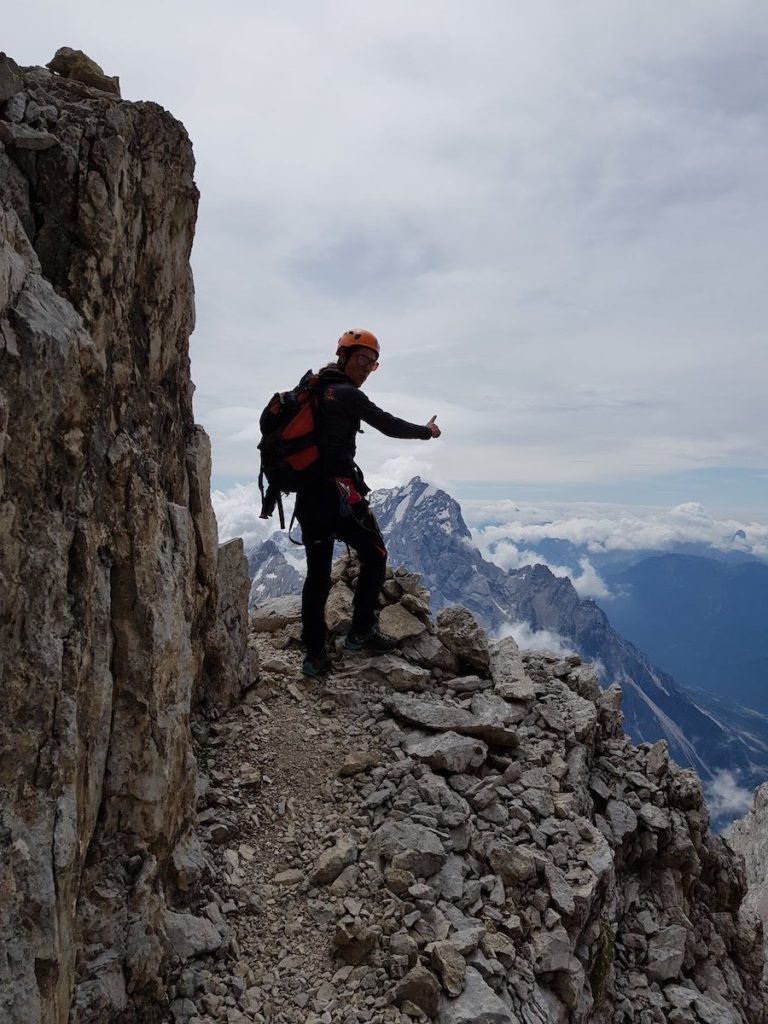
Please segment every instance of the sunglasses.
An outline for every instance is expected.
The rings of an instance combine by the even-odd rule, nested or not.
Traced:
[[[355,357],[358,365],[363,368],[370,368],[372,372],[377,369],[379,365],[378,360],[374,357],[370,357],[362,353],[357,353]]]

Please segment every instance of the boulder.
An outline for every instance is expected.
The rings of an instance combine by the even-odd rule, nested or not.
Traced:
[[[511,747],[517,746],[518,740],[515,730],[507,726],[520,719],[511,711],[511,706],[502,701],[505,710],[499,714],[499,709],[492,705],[478,703],[483,695],[475,695],[471,711],[451,705],[398,695],[387,699],[384,705],[399,717],[413,724],[432,731],[453,731],[465,735],[478,737],[492,744]],[[480,713],[475,714],[475,707]]]
[[[455,654],[442,644],[436,635],[425,631],[416,636],[411,637],[400,643],[400,650],[403,655],[423,665],[440,669],[448,673],[454,674],[458,671],[459,665],[458,659]]]
[[[327,885],[334,881],[346,867],[356,862],[358,850],[357,845],[349,835],[338,840],[334,846],[324,851],[319,858],[309,876],[309,880],[312,885],[319,886]]]
[[[19,68],[15,61],[6,56],[4,53],[0,53],[0,104],[11,98],[21,90],[23,83]]]
[[[559,911],[568,916],[574,915],[575,909],[574,893],[562,870],[549,860],[545,866],[545,876],[552,900]]]
[[[236,538],[218,546],[216,558],[217,566],[217,610],[209,632],[209,641],[204,676],[201,687],[193,695],[196,704],[200,704],[207,710],[225,710],[239,699],[244,691],[255,681],[258,668],[256,651],[249,648],[248,603],[249,588],[248,565],[241,538]]]
[[[672,925],[658,931],[648,941],[647,965],[646,970],[649,978],[659,981],[666,981],[678,977],[684,960],[687,935],[686,929],[680,925]]]
[[[463,989],[466,972],[466,961],[456,946],[449,940],[437,941],[432,945],[430,954],[432,966],[439,976],[443,987],[449,996],[459,996]]]
[[[339,776],[344,777],[350,777],[361,773],[380,764],[381,760],[381,755],[378,750],[371,749],[364,751],[353,751],[348,754],[338,772]]]
[[[364,858],[378,865],[382,871],[387,864],[399,869],[412,872],[417,877],[429,878],[443,867],[446,861],[447,854],[438,836],[426,827],[407,821],[388,821],[379,827],[370,838],[364,850]]]
[[[487,853],[487,858],[493,869],[505,882],[517,885],[521,884],[537,876],[537,864],[532,850],[522,845],[513,845],[504,840],[494,840],[489,847]]]
[[[534,970],[537,975],[566,970],[570,967],[571,953],[570,940],[568,934],[562,925],[557,925],[551,930],[541,930],[534,933],[531,942],[534,961]]]
[[[653,831],[664,831],[670,828],[671,822],[669,812],[663,808],[658,807],[646,801],[641,807],[638,816],[641,822],[649,829]]]
[[[4,115],[5,120],[15,123],[19,123],[23,121],[24,115],[27,105],[27,94],[22,91],[18,92],[5,102]],[[2,76],[2,68],[0,64],[0,79]],[[0,95],[2,92],[2,87],[0,84]]]
[[[488,676],[490,667],[490,655],[487,637],[471,613],[464,607],[456,605],[441,610],[436,617],[437,636],[444,646],[454,653],[461,663],[471,671]]]
[[[331,633],[339,635],[348,632],[352,622],[353,608],[353,592],[343,581],[339,581],[333,587],[329,595],[325,611],[326,626]]]
[[[168,946],[171,953],[185,960],[217,951],[223,942],[220,933],[208,919],[196,917],[187,913],[176,913],[167,909],[164,915],[164,926]]]
[[[490,689],[493,685],[491,680],[484,679],[476,675],[466,675],[442,680],[442,685],[448,689],[457,693],[467,693]]]
[[[490,668],[494,691],[506,700],[532,701],[536,695],[535,686],[526,674],[521,655],[518,646],[512,637],[507,637],[492,645],[490,651]]]
[[[339,956],[348,964],[357,965],[363,962],[377,943],[379,935],[378,929],[364,924],[358,920],[345,918],[338,923],[333,942]]]
[[[417,965],[405,975],[395,988],[395,998],[397,1003],[402,1006],[406,1001],[411,1003],[431,1018],[435,1017],[437,1013],[440,994],[440,985],[434,974],[421,965]]]
[[[304,872],[300,869],[287,869],[276,874],[273,879],[275,884],[282,887],[289,887],[298,885],[304,880]]]
[[[384,606],[379,615],[379,626],[382,631],[400,641],[417,636],[426,631],[426,625],[418,618],[399,604]]]
[[[617,844],[621,844],[625,837],[637,831],[638,823],[637,816],[625,801],[618,800],[608,800],[606,815]]]
[[[99,65],[82,51],[66,47],[61,47],[56,52],[54,56],[47,66],[51,71],[66,78],[80,82],[88,86],[119,97],[120,93],[119,78],[107,76]]]
[[[594,702],[574,692],[565,685],[561,685],[557,698],[557,709],[563,721],[563,731],[572,732],[577,740],[584,741],[594,734],[599,714],[598,709]]]
[[[423,692],[428,686],[431,680],[431,674],[429,670],[412,664],[404,659],[392,654],[387,654],[363,660],[356,658],[350,668],[351,674],[358,679],[369,677],[374,680],[383,682],[392,689],[399,692]]]
[[[297,596],[285,596],[271,599],[252,609],[250,615],[250,629],[256,633],[265,632],[274,632],[284,628],[290,624],[301,622],[301,598]]]
[[[484,742],[476,738],[465,736],[449,731],[425,739],[409,741],[406,745],[406,752],[416,760],[425,762],[434,769],[454,773],[462,773],[483,763],[488,753],[488,748]]]
[[[523,1024],[523,1018],[509,1008],[486,983],[478,970],[467,966],[465,987],[460,995],[454,999],[443,997],[439,1003],[438,1018],[439,1024]]]
[[[49,149],[58,144],[57,138],[47,131],[35,129],[25,124],[17,124],[4,121],[0,121],[0,142],[9,147],[13,147],[17,149],[39,151]]]

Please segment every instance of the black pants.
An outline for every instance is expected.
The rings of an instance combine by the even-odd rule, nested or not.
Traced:
[[[387,551],[375,517],[364,499],[343,514],[339,492],[334,481],[325,481],[299,492],[296,501],[296,516],[301,528],[307,563],[307,574],[302,593],[303,642],[308,652],[313,654],[323,649],[326,641],[325,608],[331,584],[331,571],[335,538],[346,543],[355,550],[360,562],[360,571],[353,602],[352,631],[358,634],[368,632],[374,625],[380,590],[385,578]]]

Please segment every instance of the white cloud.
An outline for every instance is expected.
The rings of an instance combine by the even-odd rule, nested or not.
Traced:
[[[583,557],[578,560],[581,572],[577,575],[571,577],[573,585],[580,597],[585,598],[604,598],[610,596],[610,590],[587,558]]]
[[[354,322],[378,331],[384,348],[382,366],[367,390],[396,413],[425,421],[434,411],[447,429],[427,456],[437,478],[552,484],[612,481],[710,467],[768,468],[768,419],[764,414],[766,292],[763,255],[768,213],[764,185],[768,138],[760,82],[768,29],[766,6],[755,0],[682,0],[666,6],[549,0],[527,5],[488,0],[479,9],[456,0],[312,3],[211,5],[137,0],[129,9],[87,1],[27,0],[3,26],[3,48],[24,63],[43,63],[63,40],[74,40],[120,80],[126,97],[159,101],[185,123],[194,142],[201,201],[194,255],[198,317],[191,349],[197,416],[212,435],[215,477],[248,481],[255,476],[253,419],[235,410],[261,409],[267,398],[331,355],[335,338]],[[380,475],[393,447],[364,440],[361,446],[371,475]]]
[[[435,474],[433,466],[429,461],[420,459],[413,454],[408,453],[388,458],[382,463],[378,472],[366,474],[366,481],[372,490],[387,489],[403,486],[411,479],[416,476],[446,490],[449,485]]]
[[[473,538],[485,558],[508,571],[535,564],[544,565],[556,576],[569,578],[580,597],[587,598],[609,597],[611,592],[587,557],[583,556],[578,559],[579,572],[568,566],[551,563],[534,551],[523,547],[518,547],[506,538],[488,545],[485,531],[474,531]]]
[[[563,657],[576,653],[567,640],[555,632],[548,630],[533,630],[528,623],[522,622],[502,626],[498,634],[499,638],[512,636],[521,650],[542,650]]]
[[[227,490],[213,490],[211,498],[218,525],[220,544],[235,537],[242,537],[247,548],[264,541],[280,527],[277,510],[269,520],[260,519],[260,514],[262,502],[257,483],[252,483],[247,485],[237,485]],[[283,498],[287,524],[290,520],[293,504],[293,497]]]
[[[730,770],[723,770],[718,773],[705,786],[705,798],[710,810],[713,821],[720,819],[731,819],[742,816],[751,809],[753,800],[753,791],[741,786],[738,781],[738,774]]]
[[[672,550],[676,545],[695,543],[726,552],[749,553],[768,559],[768,523],[749,522],[733,519],[714,519],[699,503],[686,503],[670,510],[630,508],[592,503],[555,504],[547,503],[519,503],[468,500],[461,503],[465,518],[481,551],[488,557],[496,560],[495,550],[508,563],[503,567],[514,568],[513,561],[532,556],[526,546],[553,539],[584,548],[594,556],[617,552]],[[591,573],[589,563],[581,566],[584,582],[588,587]],[[558,575],[572,574],[573,567],[565,567]]]

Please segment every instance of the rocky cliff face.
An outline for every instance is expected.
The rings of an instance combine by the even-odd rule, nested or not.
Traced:
[[[743,904],[743,910],[756,916],[763,924],[764,932],[768,938],[768,784],[764,784],[755,790],[752,808],[745,817],[733,823],[725,836],[730,847],[744,857],[748,889]],[[766,942],[766,953],[768,954],[768,941]],[[766,971],[768,974],[768,955]]]
[[[162,995],[165,958],[164,895],[183,873],[196,785],[188,719],[192,694],[216,687],[227,642],[215,637],[219,598],[217,533],[209,497],[210,451],[207,437],[193,422],[188,342],[194,316],[189,258],[197,206],[191,147],[183,127],[155,104],[122,102],[91,68],[80,72],[64,60],[61,76],[40,68],[22,69],[0,55],[0,652],[0,845],[0,1017],[10,1022],[130,1020],[137,1007]],[[232,620],[230,615],[229,671],[244,682],[244,634]],[[248,583],[223,588],[239,593],[242,616]]]

